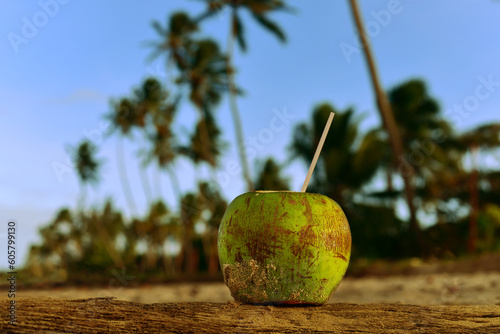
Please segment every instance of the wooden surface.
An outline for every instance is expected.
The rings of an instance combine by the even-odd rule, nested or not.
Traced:
[[[232,302],[228,303],[167,303],[143,304],[109,298],[65,299],[20,297],[16,299],[18,324],[14,326],[8,324],[6,311],[9,300],[4,296],[0,300],[0,308],[4,314],[1,318],[0,333],[57,333],[61,332],[82,333],[244,333],[266,332],[281,333],[304,332],[313,333],[393,333],[500,333],[500,305],[462,306],[419,306],[399,304],[332,304],[316,307],[280,307],[244,305]]]

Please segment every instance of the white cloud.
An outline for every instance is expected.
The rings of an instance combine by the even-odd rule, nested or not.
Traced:
[[[108,100],[108,96],[98,91],[90,89],[79,89],[66,96],[60,97],[51,98],[44,101],[47,105],[66,105],[75,103],[80,102],[104,102]]]

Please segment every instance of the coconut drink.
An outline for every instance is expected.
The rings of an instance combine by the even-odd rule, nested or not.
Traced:
[[[351,251],[351,235],[349,225],[345,214],[337,203],[324,195],[305,192],[333,117],[331,113],[324,131],[301,192],[279,191],[258,191],[245,193],[235,198],[229,205],[220,224],[218,238],[218,254],[225,282],[235,300],[240,302],[262,304],[304,304],[321,305],[326,303],[341,281],[347,269]]]

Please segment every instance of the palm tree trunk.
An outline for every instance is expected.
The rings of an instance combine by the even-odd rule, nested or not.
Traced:
[[[193,244],[193,238],[194,234],[192,231],[191,222],[185,221],[184,224],[183,238],[180,253],[177,259],[177,272],[191,273],[191,269],[193,268],[193,253],[194,249]]]
[[[85,208],[85,200],[86,196],[85,191],[85,185],[83,181],[81,181],[79,182],[80,186],[80,193],[77,200],[77,211],[82,213]]]
[[[167,275],[168,278],[170,278],[173,276],[173,272],[169,255],[163,253],[162,256],[163,267],[166,275]]]
[[[211,246],[210,226],[207,226],[207,230],[204,234],[200,236],[201,238],[203,251],[204,255],[204,259],[208,268],[210,261],[211,249],[210,244]]]
[[[248,161],[244,151],[244,139],[242,123],[237,103],[237,94],[233,70],[233,63],[234,43],[236,35],[236,21],[235,17],[236,13],[236,8],[232,8],[232,13],[233,17],[231,21],[231,29],[228,40],[227,55],[227,67],[229,87],[229,96],[230,108],[233,120],[237,143],[239,156],[244,178],[247,184],[247,191],[252,191],[254,188],[250,174]]]
[[[394,188],[393,185],[392,165],[388,165],[390,166],[387,166],[386,174],[387,192],[391,192],[391,194]]]
[[[381,87],[380,80],[377,72],[374,58],[372,54],[367,36],[364,31],[362,20],[356,0],[349,0],[356,27],[361,40],[367,65],[368,65],[373,87],[376,95],[377,104],[384,126],[388,133],[391,147],[394,157],[395,165],[397,165],[397,160],[402,159],[406,162],[404,154],[402,142],[387,95]],[[413,171],[401,172],[404,182],[406,200],[410,214],[410,228],[414,234],[420,253],[422,250],[422,243],[420,229],[416,216],[416,210],[414,202],[415,195],[412,181]]]
[[[201,106],[201,110],[200,108],[202,120],[200,123],[200,144],[205,158],[211,167],[213,167],[216,165],[214,157],[211,150],[212,146],[210,138],[209,132],[205,115],[204,116],[205,111],[203,111],[203,106]]]
[[[162,199],[163,197],[161,183],[161,175],[159,167],[158,167],[153,170],[154,181],[155,191],[157,199]]]
[[[147,262],[146,260],[147,266],[147,270],[153,270],[156,268],[157,262],[157,256],[156,251],[154,246],[149,243],[148,245],[148,249],[146,253]]]
[[[178,178],[175,172],[170,165],[166,167],[166,169],[168,174],[171,182],[172,188],[174,195],[179,203],[180,203],[181,197],[181,190]]]
[[[146,168],[144,167],[139,166],[139,173],[141,181],[141,182],[145,195],[148,205],[150,203],[152,203],[152,194],[150,185],[148,177],[146,170]]]
[[[214,276],[217,274],[219,267],[218,255],[217,244],[217,230],[215,229],[212,234],[211,238],[210,253],[208,267],[208,271],[210,276]]]
[[[477,219],[479,207],[478,180],[478,169],[477,158],[478,148],[476,144],[472,144],[470,150],[472,166],[472,169],[470,177],[470,211],[471,209],[469,220],[469,234],[468,238],[467,249],[469,253],[474,253],[476,250],[478,234]]]
[[[123,138],[122,137],[118,138],[117,137],[116,154],[117,158],[117,162],[122,188],[124,194],[132,215],[137,215],[137,210],[133,196],[130,187],[125,167],[124,159],[123,144]]]

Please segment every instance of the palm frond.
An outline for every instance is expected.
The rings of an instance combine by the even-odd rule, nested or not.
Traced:
[[[151,24],[153,28],[160,36],[164,36],[168,34],[168,32],[159,22],[155,20]]]
[[[282,29],[274,22],[268,19],[266,16],[257,14],[252,14],[252,15],[257,21],[259,23],[267,30],[272,33],[282,42],[286,42],[286,36]]]
[[[236,11],[234,11],[233,14],[233,36],[235,36],[241,49],[245,52],[247,50],[247,46],[244,34],[244,27],[240,18]]]

